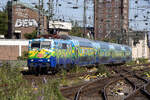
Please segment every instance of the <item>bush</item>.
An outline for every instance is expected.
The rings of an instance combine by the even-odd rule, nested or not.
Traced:
[[[20,72],[19,68],[12,68],[9,66],[2,66],[0,69],[0,96],[1,100],[39,100],[39,98],[44,98],[41,100],[63,100],[63,97],[60,92],[58,86],[59,88],[59,82],[55,80],[48,80],[44,83],[43,84],[39,84],[36,88],[25,80],[23,78],[22,74]]]
[[[24,34],[24,37],[27,39],[33,39],[37,37],[37,31],[35,29],[32,33],[28,33]]]
[[[22,56],[18,56],[17,59],[20,60],[26,60],[28,57],[28,51],[24,51]]]
[[[64,100],[64,98],[59,90],[59,83],[61,83],[57,80],[55,80],[51,81],[53,80],[48,80],[46,83],[41,85],[37,94],[38,98],[43,98],[43,100]]]
[[[70,72],[71,73],[81,73],[85,71],[86,71],[86,67],[81,67],[77,65],[71,69]]]
[[[29,94],[30,94],[29,87],[27,84],[28,83],[24,80],[23,79],[18,68],[12,68],[9,66],[4,66],[0,68],[0,85],[1,87],[0,92],[0,96],[1,100],[22,100],[26,99],[27,100],[31,100],[31,98]],[[23,85],[24,87],[21,86]]]
[[[136,60],[140,63],[138,64],[143,64],[148,63],[148,59],[143,58],[140,58]]]
[[[126,64],[124,65],[129,66],[136,65],[136,61],[129,61],[131,62],[126,62]]]
[[[110,76],[110,74],[106,68],[106,66],[104,65],[99,65],[97,70],[96,75],[98,74],[102,74],[106,73],[107,76]]]

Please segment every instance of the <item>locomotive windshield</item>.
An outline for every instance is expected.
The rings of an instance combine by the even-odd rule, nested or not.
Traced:
[[[42,42],[41,43],[41,49],[46,48],[44,49],[49,49],[51,46],[51,42],[49,41],[44,41]]]
[[[40,48],[40,42],[32,42],[31,47],[33,49]]]
[[[36,48],[43,49],[49,49],[51,46],[51,42],[49,41],[41,41],[43,42],[35,41],[37,42],[32,42],[31,45],[32,50],[33,49],[38,49]]]

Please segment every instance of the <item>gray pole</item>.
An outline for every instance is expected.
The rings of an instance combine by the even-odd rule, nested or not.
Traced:
[[[14,21],[13,17],[14,19],[13,14],[13,0],[11,0],[11,7],[12,11],[11,16],[12,16],[11,20],[12,18],[11,23],[11,38],[13,38],[13,24],[14,26],[13,19]]]
[[[53,0],[49,0],[48,5],[48,11],[49,15],[48,13],[48,19],[50,20],[54,19],[52,18],[53,16]]]
[[[41,9],[40,4],[40,0],[39,0],[38,4],[39,2],[38,7],[38,25],[37,36],[40,35],[40,16],[41,18],[40,13],[40,7]]]
[[[43,6],[44,6],[43,0],[41,1],[42,3],[42,9],[41,7],[42,13],[42,25],[41,34],[44,34],[44,10]]]
[[[84,30],[83,37],[85,37],[86,31],[86,0],[84,0],[84,9],[83,22],[83,26]]]
[[[49,20],[50,22],[53,18],[52,19],[53,13],[53,0],[49,0],[48,3],[48,18],[47,25],[48,31],[50,34],[49,24]]]

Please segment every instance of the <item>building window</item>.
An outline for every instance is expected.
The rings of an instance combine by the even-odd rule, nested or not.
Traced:
[[[105,20],[101,19],[99,20],[102,22]]]
[[[120,12],[120,10],[121,9],[118,8],[114,9],[114,13],[117,14],[121,13]]]
[[[117,22],[114,26],[114,29],[118,29],[118,27]]]
[[[135,1],[136,5],[138,2],[139,1]]]
[[[104,22],[111,22],[111,19],[108,19]]]
[[[111,3],[106,3],[106,7],[109,8],[112,6]]]
[[[112,9],[108,8],[106,9],[106,13],[110,13],[108,14],[112,13]]]
[[[127,0],[124,0],[124,3],[127,3]]]
[[[98,30],[99,33],[103,33],[103,30],[101,29]]]
[[[99,0],[99,3],[102,3],[103,1],[104,0]]]
[[[107,30],[111,29],[111,23],[109,22],[110,23],[106,23],[106,28]]]
[[[148,25],[148,23],[145,23],[145,25]]]
[[[102,28],[100,24],[99,27],[100,30]]]
[[[112,18],[112,14],[107,14],[106,17],[108,19]]]
[[[111,0],[106,0],[107,2],[111,2]]]

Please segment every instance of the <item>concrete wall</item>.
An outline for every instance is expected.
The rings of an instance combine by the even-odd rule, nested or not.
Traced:
[[[150,54],[149,51],[150,51],[148,47],[147,40],[147,35],[144,36],[146,37],[142,40],[139,40],[139,41],[138,45],[137,43],[135,47],[133,44],[133,39],[132,42],[132,57],[133,59],[142,58],[148,58],[149,59],[150,58]]]
[[[23,56],[22,55],[24,51],[28,51],[28,42],[30,41],[26,40],[22,40],[8,39],[0,39],[0,60],[17,60],[18,55],[19,56]]]

